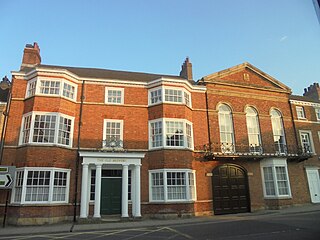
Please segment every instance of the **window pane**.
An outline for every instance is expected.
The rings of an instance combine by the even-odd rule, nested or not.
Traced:
[[[25,201],[32,201],[39,202],[48,201],[49,199],[49,189],[50,175],[50,171],[29,171],[28,174],[26,190]]]

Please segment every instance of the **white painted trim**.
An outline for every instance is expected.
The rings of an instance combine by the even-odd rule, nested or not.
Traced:
[[[22,116],[21,126],[20,133],[19,142],[19,146],[22,145],[50,145],[54,145],[71,148],[73,145],[74,122],[75,117],[71,116],[58,112],[47,112],[37,111],[34,111],[27,113]],[[56,116],[56,122],[55,129],[54,142],[52,143],[40,142],[36,142],[36,143],[32,141],[34,132],[35,115],[37,115],[37,114],[41,115],[45,115]],[[58,143],[59,126],[60,122],[60,117],[63,117],[71,120],[71,124],[70,137],[69,141],[70,141],[69,145]],[[31,115],[31,119],[29,137],[29,142],[27,143],[22,143],[24,125],[25,117],[29,116],[30,115]]]
[[[311,102],[298,100],[289,100],[291,104],[300,105],[307,106],[311,106],[320,108],[320,103]]]
[[[149,150],[160,149],[189,149],[193,150],[194,148],[194,144],[193,127],[193,123],[185,119],[175,118],[159,118],[157,119],[149,120],[148,124],[149,132],[148,130],[149,136]],[[183,131],[184,135],[183,137],[184,142],[184,146],[167,146],[166,143],[166,133],[167,135],[166,126],[166,121],[182,122],[183,124]],[[152,147],[152,132],[151,124],[157,122],[162,122],[162,146],[156,147]],[[186,124],[189,124],[191,127],[191,135],[192,139],[191,148],[187,147],[187,139]]]
[[[301,134],[305,133],[309,134],[309,138],[312,150],[311,153],[315,155],[316,155],[314,144],[313,140],[312,131],[310,130],[299,130],[299,135],[301,147],[303,147],[303,144]]]
[[[157,169],[149,170],[149,202],[156,203],[171,203],[188,202],[192,202],[196,201],[197,197],[196,190],[196,171],[192,169],[182,169],[176,168],[172,169],[165,168],[161,169]],[[167,191],[168,187],[167,182],[167,173],[170,172],[183,172],[185,173],[186,191],[186,199],[174,200],[169,200],[167,199],[168,195]],[[154,173],[162,173],[163,175],[163,184],[164,200],[153,200],[152,197],[152,174]],[[190,187],[188,179],[188,173],[193,173],[194,183],[195,198],[194,199],[190,198],[190,194],[189,189]]]
[[[71,169],[60,168],[52,167],[24,167],[20,168],[17,168],[16,171],[22,171],[24,172],[24,176],[22,184],[21,201],[22,202],[16,202],[14,201],[15,195],[15,187],[13,188],[13,192],[11,196],[11,203],[18,204],[30,205],[39,204],[48,204],[52,205],[59,204],[64,204],[69,202],[70,177],[70,175]],[[50,171],[49,190],[49,192],[48,201],[25,201],[27,184],[28,175],[28,171]],[[66,178],[65,199],[64,201],[53,201],[52,199],[53,195],[54,181],[54,173],[57,172],[66,172],[67,174]],[[40,186],[42,185],[37,185]]]
[[[286,159],[280,158],[271,158],[269,159],[263,159],[260,163],[260,168],[262,180],[262,184],[264,197],[266,199],[285,199],[292,198],[291,188],[290,184],[290,180],[288,172],[287,162]],[[278,188],[276,172],[275,168],[277,167],[285,167],[287,179],[288,189],[288,195],[279,195]],[[273,180],[275,190],[275,194],[276,195],[272,196],[266,194],[265,180],[263,168],[265,167],[270,167],[272,168]]]
[[[124,103],[124,88],[114,87],[107,87],[109,86],[105,87],[105,104],[118,105],[123,105]],[[108,90],[120,91],[121,93],[120,99],[120,103],[114,102],[108,102]]]

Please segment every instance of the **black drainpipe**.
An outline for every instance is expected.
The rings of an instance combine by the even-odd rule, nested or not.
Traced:
[[[83,80],[82,85],[81,95],[80,104],[79,120],[78,127],[78,132],[77,151],[76,167],[75,174],[75,185],[74,204],[74,210],[73,223],[71,227],[70,232],[72,232],[75,224],[76,222],[77,210],[78,184],[79,173],[80,159],[80,154],[79,156],[80,148],[80,138],[82,122],[83,103],[84,99],[84,94],[85,80]]]

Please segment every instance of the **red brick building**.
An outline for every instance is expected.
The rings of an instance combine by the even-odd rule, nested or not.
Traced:
[[[13,165],[17,167],[15,185],[12,191],[8,214],[8,221],[15,224],[32,224],[49,223],[71,219],[75,216],[81,219],[96,218],[117,214],[123,218],[157,217],[170,216],[181,217],[195,215],[247,212],[268,208],[278,208],[295,204],[306,204],[311,202],[303,164],[310,156],[310,152],[300,152],[290,103],[291,89],[248,63],[242,64],[205,77],[195,83],[192,77],[192,66],[188,59],[184,62],[179,76],[118,71],[101,69],[41,65],[40,48],[35,44],[26,46],[20,71],[12,72],[12,96],[2,165]],[[3,204],[5,196],[0,193]]]
[[[320,180],[319,175],[320,163],[319,159],[320,145],[320,104],[319,97],[320,89],[318,83],[314,83],[314,84],[305,89],[304,96],[290,96],[290,103],[291,103],[294,121],[298,143],[302,147],[302,151],[306,153],[310,153],[311,157],[307,160],[301,163],[304,169],[304,174],[302,175],[304,178],[303,183],[307,185],[306,190],[310,195],[312,203],[320,203]]]

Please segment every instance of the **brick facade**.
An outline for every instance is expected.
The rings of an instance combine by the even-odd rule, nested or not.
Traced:
[[[76,213],[91,217],[97,213],[96,200],[90,201],[88,209],[80,205],[86,194],[82,195],[82,164],[85,164],[85,158],[78,157],[79,152],[112,156],[140,153],[145,155],[141,160],[140,181],[140,200],[132,192],[132,205],[129,201],[129,216],[138,215],[136,201],[141,201],[141,215],[158,217],[169,215],[178,217],[213,214],[218,210],[214,192],[217,186],[214,180],[215,169],[225,166],[232,166],[243,175],[248,195],[245,199],[248,203],[245,209],[232,208],[234,212],[249,211],[270,208],[279,208],[292,205],[310,203],[310,196],[305,169],[305,165],[320,167],[317,155],[311,157],[298,151],[299,140],[296,136],[306,123],[314,138],[318,136],[318,125],[313,115],[308,123],[297,122],[289,88],[250,64],[245,63],[205,77],[197,82],[192,81],[192,66],[188,58],[184,63],[180,76],[173,76],[94,69],[77,68],[42,65],[39,46],[35,44],[26,46],[21,70],[13,73],[12,100],[2,165],[14,165],[19,169],[24,169],[27,179],[31,178],[30,169],[62,169],[70,171],[68,186],[68,201],[59,203],[32,203],[19,204],[17,189],[13,190],[8,214],[9,222],[16,224],[31,224],[50,223],[73,218],[73,202],[77,202]],[[43,136],[35,130],[36,114],[53,113],[62,126],[62,117],[66,116],[72,120],[72,145],[66,146],[59,144],[62,135],[59,126],[58,140],[52,143],[43,143]],[[286,162],[290,192],[287,197],[266,197],[263,188],[262,161]],[[223,152],[219,119],[219,107],[223,103],[231,109],[234,143],[232,152]],[[259,121],[262,151],[255,154],[250,153],[245,109],[250,106],[256,109]],[[102,145],[104,140],[105,120],[121,120],[123,124],[123,149],[106,148]],[[153,201],[150,197],[160,197],[161,193],[152,192],[152,171],[163,172],[174,179],[164,190],[164,195],[173,190],[172,196],[182,198],[176,201]],[[270,114],[272,108],[281,113],[287,149],[284,154],[277,154],[274,148],[274,137]],[[65,88],[64,82],[74,86],[77,94],[75,99],[53,94],[49,95],[39,90],[42,79],[58,81]],[[162,135],[169,130],[169,122],[181,121],[183,140],[174,134],[162,138],[162,147],[151,147],[155,138],[150,125],[155,121],[162,121]],[[181,102],[170,103],[175,100],[160,99],[160,103],[150,104],[151,93],[152,89],[161,89],[162,93],[168,88],[182,92]],[[121,89],[123,96],[123,103],[109,103],[105,101],[108,88]],[[96,157],[92,161],[103,161],[102,169],[119,169],[120,165],[109,164],[113,159]],[[192,130],[192,146],[187,145],[188,127]],[[32,83],[36,78],[37,90],[28,97]],[[136,180],[136,165],[128,165],[133,175],[132,181]],[[29,115],[31,120],[30,134],[26,129],[26,120]],[[195,199],[180,197],[191,193],[195,189]],[[96,165],[89,163],[89,179]],[[178,186],[178,181],[187,188],[170,188],[170,184]],[[316,151],[320,151],[319,139],[314,139]],[[163,147],[167,144],[180,144],[184,147]],[[312,109],[306,108],[307,119],[312,115]],[[22,191],[22,198],[26,201],[28,193]],[[0,203],[4,203],[4,194],[0,193]],[[240,190],[244,183],[235,183]],[[133,185],[132,190],[137,191],[137,185]],[[192,105],[188,105],[188,93]],[[125,157],[117,161],[126,162]],[[79,173],[77,187],[75,181]],[[192,175],[195,180],[192,187]],[[225,206],[221,209],[227,213]],[[29,140],[26,136],[34,137]],[[75,195],[76,186],[78,190]]]

